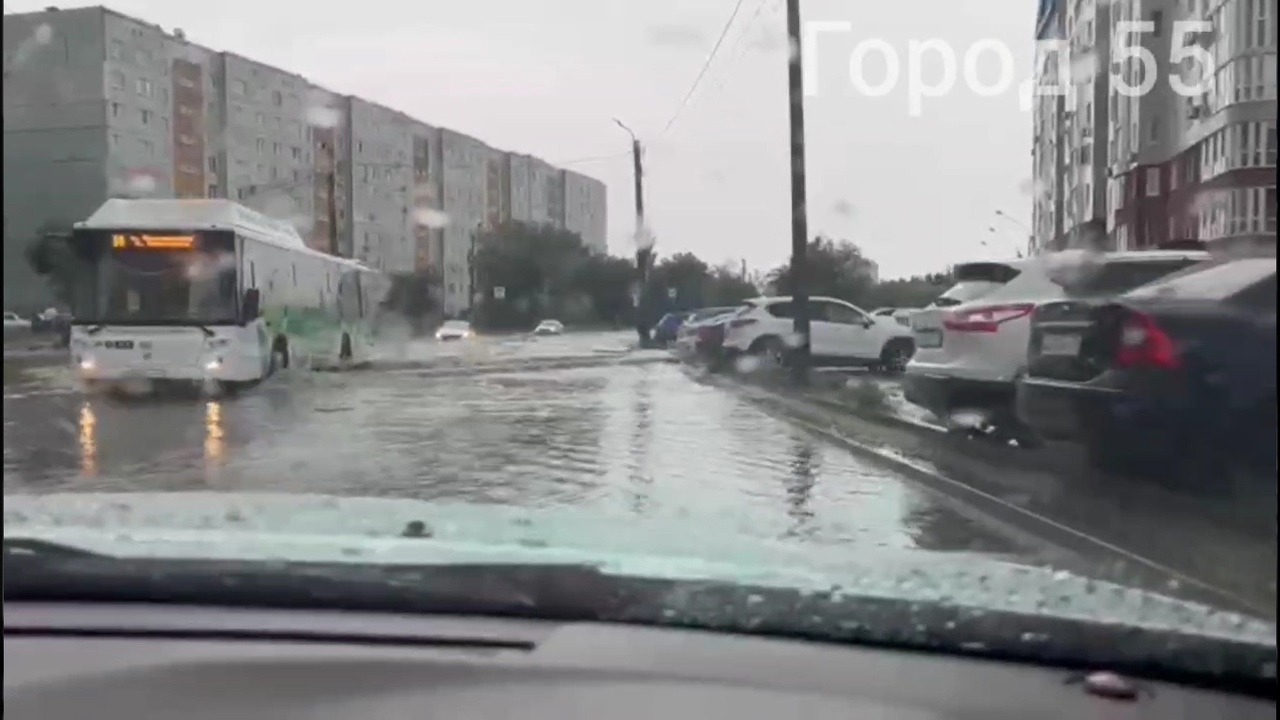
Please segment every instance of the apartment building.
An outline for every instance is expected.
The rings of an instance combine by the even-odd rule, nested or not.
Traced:
[[[1275,248],[1276,234],[1276,158],[1277,154],[1276,5],[1272,0],[1050,0],[1043,12],[1050,16],[1060,12],[1064,37],[1070,49],[1073,84],[1058,113],[1042,101],[1037,107],[1032,156],[1037,192],[1032,204],[1037,248],[1057,248],[1089,241],[1113,249],[1143,249],[1174,241],[1199,240],[1213,247]],[[1152,71],[1145,70],[1137,53],[1117,53],[1122,45],[1140,46],[1156,61]],[[1111,59],[1091,72],[1079,72],[1091,47],[1093,57]],[[1063,149],[1061,166],[1051,163],[1053,142]],[[1053,213],[1055,194],[1062,199],[1060,216]],[[1213,58],[1204,65],[1196,57]],[[1147,23],[1141,32],[1134,23]]]
[[[1117,248],[1142,248],[1168,240],[1196,239],[1217,246],[1274,249],[1276,240],[1277,77],[1276,4],[1272,0],[1119,0],[1112,11],[1129,20],[1146,20],[1153,24],[1143,43],[1160,59],[1185,46],[1211,55],[1213,75],[1205,75],[1200,64],[1189,60],[1169,66],[1169,80],[1200,91],[1193,94],[1174,92],[1167,82],[1163,91],[1148,93],[1127,103],[1131,111],[1125,122],[1112,122],[1111,132],[1117,141],[1109,191],[1112,217],[1108,227]],[[1189,21],[1201,23],[1196,32],[1177,37]]]
[[[581,237],[585,246],[597,253],[607,253],[607,218],[605,213],[607,188],[603,182],[565,169],[562,173],[563,177],[564,215],[563,226]]]
[[[170,30],[99,7],[5,15],[4,150],[5,186],[5,308],[37,308],[49,302],[47,287],[33,275],[25,259],[26,246],[45,228],[66,226],[86,216],[109,196],[228,197],[294,224],[313,248],[356,258],[390,273],[433,272],[441,277],[448,312],[457,312],[471,305],[470,260],[476,229],[506,218],[572,228],[592,247],[604,248],[605,198],[604,185],[528,156],[503,152],[463,133],[438,128],[366,99],[336,94],[296,74],[191,42],[180,28]]]
[[[1032,99],[1032,118],[1033,132],[1031,154],[1032,173],[1031,244],[1029,251],[1033,253],[1052,248],[1063,235],[1063,186],[1065,157],[1063,123],[1065,115],[1065,98],[1054,90],[1067,82],[1059,53],[1053,46],[1064,37],[1064,14],[1060,12],[1058,0],[1042,0],[1036,24],[1037,55],[1035,59],[1035,80],[1039,89]]]

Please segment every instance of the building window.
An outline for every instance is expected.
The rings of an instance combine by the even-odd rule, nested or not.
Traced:
[[[142,124],[146,125],[150,124],[152,114],[150,110],[144,109],[140,111],[140,119]]]
[[[110,75],[110,81],[112,89],[123,90],[126,86],[126,80],[124,74],[119,71],[112,71]]]
[[[1160,185],[1160,168],[1148,168],[1146,172],[1146,196],[1151,197],[1159,196],[1161,188]]]
[[[143,78],[139,78],[136,82],[136,91],[138,95],[145,97],[152,97],[154,90],[153,86],[150,80]]]

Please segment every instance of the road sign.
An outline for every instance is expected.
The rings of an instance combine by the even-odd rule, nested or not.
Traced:
[[[667,292],[668,298],[673,299],[677,298],[678,293],[676,288],[672,287],[673,288],[668,288]]]
[[[495,299],[505,299],[505,287],[501,286],[497,286],[493,288],[493,295]]]

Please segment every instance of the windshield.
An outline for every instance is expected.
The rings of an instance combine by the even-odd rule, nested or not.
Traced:
[[[237,320],[238,276],[234,236],[230,233],[131,233],[123,230],[117,232],[83,231],[77,233],[71,240],[82,262],[73,312],[79,322],[117,324],[234,324]]]
[[[1223,643],[1274,649],[1278,527],[1275,339],[1276,1],[936,0],[881,2],[766,0],[363,3],[87,3],[11,0],[5,4],[5,306],[22,319],[5,323],[5,534],[155,561],[220,558],[297,581],[296,606],[361,605],[318,578],[271,562],[337,563],[363,583],[387,565],[479,565],[517,574],[450,586],[453,599],[483,608],[495,584],[535,600],[562,578],[512,570],[574,564],[601,573],[577,601],[647,623],[1090,668],[1149,660],[1155,676],[1198,680],[1229,664]],[[547,617],[551,607],[514,602],[505,610]],[[1131,651],[1130,639],[1150,631],[1167,641]]]

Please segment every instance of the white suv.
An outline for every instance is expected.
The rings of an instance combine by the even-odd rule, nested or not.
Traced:
[[[829,362],[833,364],[870,366],[899,371],[911,357],[914,347],[910,329],[889,318],[878,318],[847,302],[829,297],[812,297],[808,302],[810,321],[810,353],[815,362]],[[788,349],[797,345],[794,341],[792,302],[791,297],[764,297],[748,300],[728,324],[723,347],[728,354],[759,354],[780,361],[784,360]]]
[[[971,263],[955,267],[957,285],[928,307],[910,317],[917,351],[906,367],[903,382],[905,398],[948,422],[956,411],[980,412],[986,424],[1007,432],[1007,436],[1024,444],[1034,443],[1017,421],[1013,409],[1016,379],[1025,371],[1031,315],[1038,304],[1074,297],[1095,297],[1122,293],[1208,258],[1207,253],[1195,251],[1141,251],[1084,255],[1044,255],[1028,260]]]

